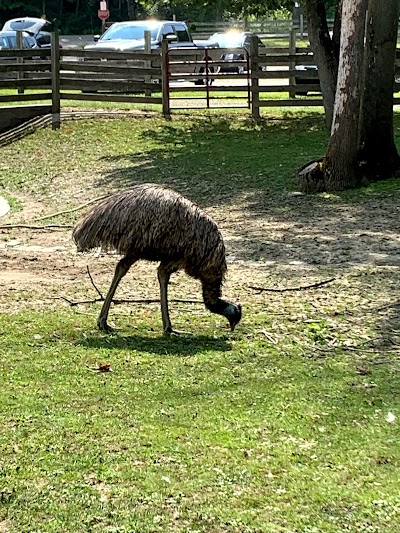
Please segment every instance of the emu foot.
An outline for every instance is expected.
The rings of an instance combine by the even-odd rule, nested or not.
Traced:
[[[97,321],[97,325],[99,329],[107,333],[111,333],[116,330],[115,329],[108,325],[107,321],[105,318],[99,317]]]

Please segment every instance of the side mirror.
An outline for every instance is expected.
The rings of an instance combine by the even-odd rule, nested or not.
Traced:
[[[97,34],[96,36],[95,34],[93,38],[94,42],[98,42],[99,38],[100,40],[100,35]]]
[[[163,34],[163,38],[167,39],[168,42],[177,42],[178,40],[176,34],[172,33],[168,33],[164,35]]]

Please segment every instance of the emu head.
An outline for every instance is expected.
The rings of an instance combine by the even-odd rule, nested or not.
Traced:
[[[233,332],[236,326],[240,321],[242,316],[242,308],[240,304],[237,305],[232,303],[228,303],[224,309],[223,312],[223,316],[224,316],[228,319],[231,329]]]

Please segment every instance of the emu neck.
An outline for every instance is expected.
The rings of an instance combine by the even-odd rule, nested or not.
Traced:
[[[207,309],[213,313],[224,315],[224,311],[229,303],[221,298],[222,290],[222,280],[217,280],[213,283],[204,282],[202,283],[203,293],[203,297],[204,303]]]

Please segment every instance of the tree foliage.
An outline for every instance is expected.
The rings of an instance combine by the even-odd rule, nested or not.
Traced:
[[[154,16],[162,18],[170,18],[174,15],[179,19],[193,21],[211,21],[234,17],[264,16],[282,8],[292,10],[293,0],[265,0],[260,2],[240,0],[108,0],[108,7],[111,13],[110,20],[116,21],[120,20],[139,19]],[[97,16],[100,0],[0,0],[0,20],[4,21],[13,17],[26,16],[40,16],[45,15],[48,20],[57,22],[57,27],[64,33],[88,33],[97,32],[101,23]]]

